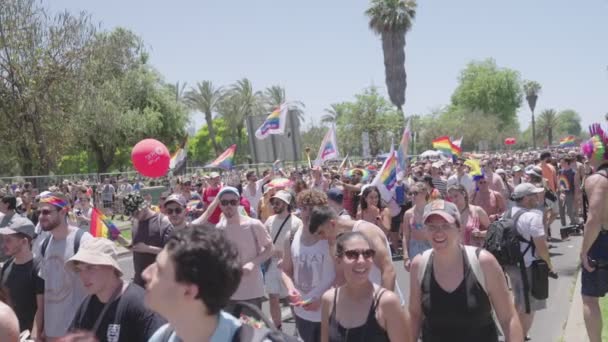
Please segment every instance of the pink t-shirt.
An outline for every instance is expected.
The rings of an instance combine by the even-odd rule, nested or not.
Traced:
[[[232,242],[237,248],[240,261],[242,265],[252,260],[262,252],[264,246],[272,244],[271,237],[262,222],[256,219],[245,217],[241,217],[241,222],[239,226],[233,225],[227,225],[226,220],[222,219],[215,227],[224,230],[226,238]],[[243,274],[238,288],[231,298],[234,300],[244,300],[258,298],[264,296],[264,283],[260,266],[256,266],[248,275]]]

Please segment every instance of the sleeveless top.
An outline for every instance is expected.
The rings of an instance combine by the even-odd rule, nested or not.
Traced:
[[[421,254],[432,247],[429,241],[425,240],[418,240],[410,238],[407,246],[408,250],[408,257],[413,260],[416,255]],[[415,214],[413,213],[411,218],[409,222],[411,231],[412,230],[422,231],[424,228],[424,224],[421,222],[415,222]]]
[[[480,247],[483,244],[481,240],[477,239],[472,236],[473,231],[480,229],[480,221],[479,216],[475,210],[471,210],[469,205],[466,210],[468,210],[469,214],[467,218],[467,221],[462,232],[463,241],[461,242],[465,245],[468,245]]]
[[[477,280],[473,273],[463,248],[462,252],[464,273],[463,280],[453,292],[446,292],[436,281],[433,270],[433,252],[430,256],[422,281],[421,289],[422,309],[425,318],[422,327],[422,342],[449,341],[453,342],[464,341],[476,341],[493,342],[498,341],[498,331],[492,316],[492,307],[488,296]]]
[[[333,307],[329,319],[329,342],[365,342],[370,341],[377,342],[390,341],[388,334],[379,324],[375,316],[378,305],[382,295],[384,294],[385,290],[381,289],[375,294],[365,323],[361,326],[350,328],[344,328],[337,319],[337,305],[338,289],[334,289],[334,294]]]

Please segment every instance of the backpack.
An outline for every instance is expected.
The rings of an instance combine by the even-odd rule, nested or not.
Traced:
[[[533,244],[522,237],[517,230],[517,222],[521,215],[528,211],[521,209],[512,218],[510,213],[491,223],[488,229],[483,248],[494,255],[500,265],[505,266],[509,265],[516,266],[523,260],[523,256]],[[520,242],[527,242],[529,245],[524,252],[521,252],[520,246]]]
[[[284,333],[275,328],[273,323],[266,317],[258,307],[246,302],[237,302],[235,308],[246,308],[255,313],[255,318],[263,322],[267,326],[262,328],[255,328],[247,324],[242,324],[233,335],[232,342],[263,342],[267,341],[276,342],[297,342],[301,340],[294,336],[291,336]],[[165,342],[170,340],[169,339],[174,332],[173,327],[169,326],[162,335],[159,341]]]
[[[73,251],[74,255],[78,252],[80,245],[81,239],[85,231],[82,229],[78,229],[74,240],[74,244]],[[45,256],[46,248],[47,250],[49,244],[52,237],[52,235],[50,235],[42,242],[40,251],[41,253],[41,257],[44,258]]]

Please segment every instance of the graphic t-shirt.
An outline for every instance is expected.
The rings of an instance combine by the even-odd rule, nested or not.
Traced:
[[[63,240],[56,240],[51,237],[43,258],[39,249],[34,254],[41,257],[40,276],[45,281],[44,302],[44,330],[47,337],[59,337],[65,335],[74,316],[75,310],[86,296],[85,290],[77,274],[65,267],[65,262],[74,255],[74,245],[76,233],[80,228],[70,226],[67,238]],[[80,241],[80,247],[88,240],[93,238],[88,232],[84,232]]]
[[[560,171],[559,182],[560,189],[563,189],[565,193],[573,193],[574,191],[575,171],[571,169],[566,169],[568,170],[562,170]]]
[[[40,262],[35,259],[29,261],[23,264],[15,264],[12,258],[3,265],[1,278],[4,286],[8,289],[12,305],[19,321],[19,326],[21,331],[28,330],[32,330],[34,318],[37,308],[36,295],[42,295],[44,292],[44,282],[38,275],[40,268]]]
[[[166,321],[157,314],[145,307],[143,303],[145,290],[136,284],[129,284],[122,295],[115,299],[108,307],[95,334],[100,342],[118,342],[147,341]],[[103,308],[105,303],[100,302],[97,296],[93,295],[82,303],[78,309],[69,330],[84,330],[91,331]],[[122,312],[119,312],[119,307]]]

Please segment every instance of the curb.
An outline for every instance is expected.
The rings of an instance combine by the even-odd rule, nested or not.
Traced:
[[[576,282],[574,289],[573,297],[567,321],[562,340],[567,342],[571,341],[584,342],[589,342],[584,321],[583,313],[582,298],[580,294],[581,292],[581,277],[582,273],[580,270]]]

